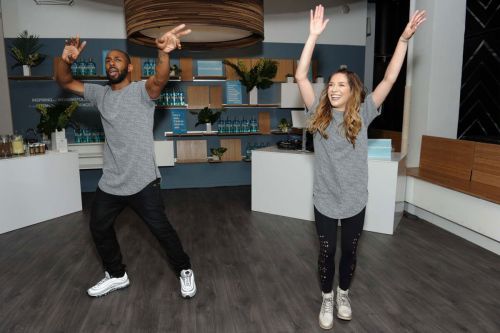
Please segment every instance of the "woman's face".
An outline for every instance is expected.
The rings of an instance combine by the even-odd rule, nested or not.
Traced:
[[[335,73],[331,78],[328,84],[328,88],[327,93],[329,100],[332,106],[336,109],[343,111],[345,110],[345,107],[351,95],[351,89],[349,85],[348,80],[346,75],[342,73]]]

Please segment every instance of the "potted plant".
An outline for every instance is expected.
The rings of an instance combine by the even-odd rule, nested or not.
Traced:
[[[227,150],[227,148],[223,147],[219,147],[217,148],[211,148],[211,151],[210,149],[212,156],[212,161],[221,161],[223,155]]]
[[[189,111],[193,114],[197,114],[198,119],[196,125],[195,123],[195,127],[201,124],[207,124],[207,132],[211,132],[211,125],[220,119],[221,114],[225,111],[224,109],[218,110],[215,111],[207,107],[206,107],[198,111]]]
[[[45,105],[47,104],[37,104],[36,108],[40,113],[40,120],[37,127],[39,131],[51,138],[52,148],[54,150],[63,151],[67,151],[67,143],[65,135],[65,129],[70,123],[70,118],[79,105],[79,103],[75,101],[70,103],[66,102],[60,102],[53,104]]]
[[[175,64],[171,66],[170,67],[170,74],[168,74],[172,77],[179,77],[182,70]]]
[[[29,35],[25,29],[12,43],[11,52],[11,56],[16,60],[16,64],[11,67],[23,66],[23,76],[31,76],[31,67],[34,67],[40,64],[45,58],[47,56],[38,52],[43,45],[39,43],[39,37],[36,35]]]
[[[257,104],[257,90],[253,88],[262,89],[268,89],[273,83],[272,79],[276,76],[277,70],[277,62],[270,59],[260,59],[252,68],[248,70],[243,62],[239,61],[235,64],[227,60],[223,60],[223,63],[233,68],[240,78],[240,83],[246,87],[246,92],[249,93],[250,100],[250,104]]]
[[[287,119],[283,118],[279,121],[278,127],[283,133],[288,133],[291,126]]]

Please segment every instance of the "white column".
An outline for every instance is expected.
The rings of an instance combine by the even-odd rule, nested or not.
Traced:
[[[0,134],[9,134],[13,133],[13,128],[11,108],[10,99],[9,89],[9,85],[7,73],[7,67],[6,60],[4,55],[6,55],[4,41],[3,27],[2,12],[0,6]]]
[[[427,20],[419,29],[412,41],[413,48],[409,55],[412,59],[408,63],[411,82],[408,82],[410,99],[407,166],[411,167],[419,165],[421,135],[430,135],[451,138],[456,138],[458,125],[460,94],[466,6],[466,0],[442,0],[438,1],[430,0],[412,0],[410,8],[427,10]]]

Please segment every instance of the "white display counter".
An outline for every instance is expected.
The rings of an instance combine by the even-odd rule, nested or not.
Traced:
[[[0,234],[37,223],[82,210],[80,180],[78,162],[78,154],[70,152],[66,153],[60,153],[48,151],[47,154],[5,159],[0,159]]]
[[[252,210],[306,220],[314,221],[313,200],[313,173],[314,153],[284,150],[273,147],[252,150]],[[368,188],[369,192],[364,230],[392,235],[403,214],[406,181],[405,172],[405,159],[398,153],[393,153],[390,159],[368,159]]]

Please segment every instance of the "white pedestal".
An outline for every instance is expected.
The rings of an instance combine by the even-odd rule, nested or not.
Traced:
[[[252,151],[252,210],[306,220],[314,221],[313,200],[313,183],[314,153],[280,150],[275,147],[268,147]],[[386,234],[392,234],[400,220],[404,209],[405,177],[404,159],[398,154],[394,154],[390,160],[383,160],[369,159],[368,166],[369,177],[368,186],[369,195],[366,211],[364,230],[378,232]]]
[[[59,153],[48,151],[46,154],[0,160],[0,234],[78,211],[82,210],[80,180],[78,165],[78,155],[74,153]]]

